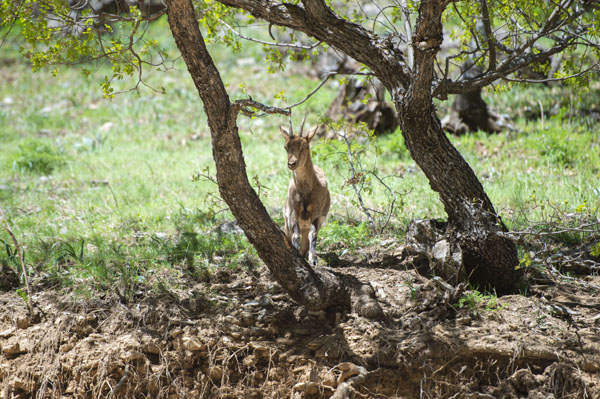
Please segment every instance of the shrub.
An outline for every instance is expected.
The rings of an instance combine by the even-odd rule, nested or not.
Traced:
[[[54,169],[64,164],[65,162],[65,158],[61,151],[47,143],[36,140],[28,140],[19,145],[19,149],[14,158],[13,168],[40,174],[47,175],[51,174]]]

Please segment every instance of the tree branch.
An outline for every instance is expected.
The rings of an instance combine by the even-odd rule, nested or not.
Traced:
[[[407,45],[408,67],[412,69],[414,64],[414,53],[412,39],[412,28],[410,22],[410,9],[409,11],[407,0],[400,0],[400,3],[402,11],[403,19],[405,30],[407,37]]]
[[[496,70],[490,71],[471,79],[465,79],[460,81],[442,80],[435,81],[433,95],[437,98],[444,98],[449,94],[462,94],[467,93],[475,89],[484,87],[499,79],[504,79],[509,75],[525,67],[533,64],[542,62],[548,59],[553,55],[559,53],[572,44],[568,40],[573,40],[570,37],[569,39],[550,49],[537,53],[530,53],[518,58],[513,58],[511,63],[504,63],[498,66]]]
[[[0,49],[1,49],[5,42],[8,36],[14,27],[18,19],[19,15],[19,13],[25,2],[25,0],[21,0],[18,6],[16,11],[12,14],[13,17],[10,23],[10,25],[1,41],[0,42]],[[3,21],[0,21],[0,26],[3,25]]]
[[[255,112],[247,108],[257,109],[267,114],[280,114],[290,116],[291,112],[290,112],[289,108],[280,108],[272,106],[268,106],[253,100],[251,96],[249,96],[248,99],[241,99],[234,101],[234,106],[237,106],[241,112],[248,116],[254,116]]]
[[[283,26],[297,30],[340,50],[372,70],[377,77],[393,86],[401,86],[407,88],[410,81],[410,73],[399,50],[395,48],[392,42],[378,36],[359,25],[339,17],[321,0],[302,0],[302,6],[290,3],[282,3],[271,0],[218,0],[224,5],[245,10],[255,17],[260,18],[272,24]]]
[[[518,25],[516,17],[511,20],[515,30],[509,32],[500,42],[495,39],[486,5],[488,0],[480,0],[482,5],[482,20],[488,41],[489,53],[489,67],[486,72],[478,76],[468,79],[454,81],[447,79],[447,74],[434,82],[434,97],[444,99],[449,94],[463,94],[488,85],[498,79],[522,81],[508,76],[522,68],[547,61],[551,56],[561,52],[567,48],[577,46],[579,42],[587,40],[584,45],[597,48],[599,44],[591,41],[587,35],[588,27],[582,22],[580,17],[593,9],[593,2],[583,2],[574,10],[567,9],[573,4],[573,0],[559,0],[543,24],[538,25],[533,21],[527,18],[527,11],[518,9],[514,12],[525,19],[525,26]],[[587,67],[581,72],[557,80],[563,80],[582,75],[593,70],[594,66]],[[539,48],[535,43],[540,43],[542,39],[551,41],[552,45],[546,48]],[[497,62],[496,48],[507,55],[501,61]],[[556,79],[549,78],[541,80],[521,80],[531,82],[544,82]],[[481,53],[484,57],[483,50],[478,45],[473,54]],[[508,46],[501,42],[509,39],[513,41],[513,46]],[[449,62],[451,56],[446,58],[446,66]],[[527,39],[520,41],[522,37]]]
[[[338,133],[338,136],[342,138],[346,145],[347,149],[346,153],[351,174],[350,179],[343,185],[349,184],[351,185],[359,201],[359,205],[367,217],[368,222],[372,232],[376,234],[376,228],[375,223],[371,214],[369,210],[365,205],[361,193],[361,189],[358,188],[357,185],[363,178],[363,173],[355,170],[354,162],[351,143],[345,130],[344,129],[343,133]]]
[[[413,110],[419,109],[422,111],[420,117],[426,117],[428,111],[434,105],[431,101],[431,93],[432,82],[434,78],[434,69],[436,57],[440,49],[443,39],[441,16],[444,10],[442,0],[422,0],[419,7],[417,22],[412,40],[414,51],[414,60],[412,80],[410,87],[410,93]]]
[[[496,55],[495,38],[491,28],[491,24],[487,2],[487,0],[480,0],[481,7],[482,13],[482,22],[484,26],[484,30],[488,44],[489,58],[489,70],[494,70],[496,67]]]
[[[309,46],[298,45],[289,43],[269,42],[250,37],[246,36],[235,30],[232,26],[228,24],[223,20],[219,19],[219,21],[229,29],[234,34],[242,39],[254,42],[265,45],[277,47],[285,47],[294,49],[305,50],[312,50],[323,43],[319,41]]]
[[[540,83],[559,82],[563,82],[567,80],[582,76],[600,67],[600,62],[598,62],[580,72],[559,78],[530,79],[524,79],[504,77],[501,79],[512,82],[525,83]]]

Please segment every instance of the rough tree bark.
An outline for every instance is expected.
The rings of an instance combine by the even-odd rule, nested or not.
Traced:
[[[191,0],[166,0],[168,20],[176,43],[183,57],[203,103],[211,133],[214,160],[216,165],[218,186],[222,197],[226,202],[258,254],[267,266],[275,279],[280,283],[293,299],[303,304],[310,309],[320,309],[339,306],[349,307],[349,294],[338,277],[324,270],[314,270],[299,256],[297,251],[270,217],[248,180],[236,121],[240,108],[237,104],[231,103],[219,73],[206,48],[195,15]]]
[[[441,17],[444,8],[444,2],[439,0],[423,0],[420,5],[419,14],[413,39],[414,47],[414,70],[412,82],[405,94],[395,98],[405,143],[415,161],[426,175],[433,190],[439,193],[441,200],[448,215],[448,225],[446,237],[450,244],[448,258],[457,253],[465,271],[455,270],[456,275],[465,273],[471,282],[495,288],[500,291],[509,291],[520,275],[514,268],[519,264],[516,247],[512,241],[498,234],[505,229],[484,189],[471,168],[445,135],[435,111],[431,91],[434,75],[435,58],[443,39]]]

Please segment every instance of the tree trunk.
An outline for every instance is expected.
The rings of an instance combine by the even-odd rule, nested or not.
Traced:
[[[335,121],[343,118],[352,123],[365,123],[368,129],[374,131],[375,135],[381,135],[393,132],[398,126],[398,121],[394,107],[387,103],[385,99],[385,88],[378,79],[374,79],[368,82],[361,82],[352,77],[348,79],[348,82],[341,86],[336,97],[330,105],[325,116]],[[319,136],[324,136],[329,139],[333,139],[337,137],[339,132],[332,130],[327,130],[323,125],[318,132]]]
[[[445,261],[438,273],[448,280],[456,281],[458,276],[466,276],[471,283],[503,292],[510,291],[519,277],[519,273],[514,269],[519,263],[515,244],[500,233],[506,230],[484,190],[471,168],[445,135],[431,103],[429,109],[425,112],[419,108],[419,114],[412,103],[408,100],[399,104],[402,132],[407,146],[413,158],[428,178],[432,189],[438,193],[448,215],[448,226],[444,236],[450,245],[450,252],[444,254]],[[464,271],[452,268],[464,267]]]
[[[497,122],[499,119],[499,115],[491,111],[481,96],[481,89],[476,89],[469,93],[456,95],[451,107],[450,113],[442,119],[442,126],[444,130],[456,135],[460,135],[481,130],[490,133],[498,133],[502,131],[501,127]]]
[[[445,235],[449,245],[444,258],[448,261],[441,263],[452,264],[465,270],[443,271],[444,277],[454,279],[458,276],[466,276],[471,283],[495,288],[501,292],[509,291],[520,276],[515,268],[519,263],[516,247],[512,241],[499,234],[505,229],[484,189],[471,168],[445,135],[435,111],[431,90],[434,73],[434,61],[442,40],[441,14],[444,8],[439,0],[423,0],[420,5],[417,27],[413,40],[415,52],[413,82],[402,96],[397,96],[395,102],[405,143],[413,158],[428,178],[431,188],[438,193],[448,215],[448,227]],[[392,93],[401,92],[400,88],[392,88]]]
[[[274,277],[294,300],[314,310],[337,306],[349,307],[349,295],[340,279],[335,275],[325,270],[313,270],[299,254],[280,229],[272,220],[248,180],[236,123],[239,107],[231,103],[219,73],[207,50],[197,22],[191,0],[166,0],[168,19],[173,36],[203,102],[211,132],[213,155],[216,164],[217,178],[220,193],[251,243]]]
[[[514,130],[514,128],[500,115],[489,108],[487,103],[482,99],[482,88],[477,88],[463,94],[457,94],[454,99],[449,114],[442,119],[441,123],[444,130],[456,135],[461,135],[470,132],[480,130],[490,133],[498,133],[505,129]],[[482,74],[482,68],[470,62],[464,62],[461,68],[463,72],[461,80],[472,79]]]

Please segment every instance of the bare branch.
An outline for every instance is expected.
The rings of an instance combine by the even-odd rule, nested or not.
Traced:
[[[224,21],[220,19],[218,20],[229,29],[233,33],[237,36],[243,39],[265,45],[280,47],[284,47],[296,49],[308,50],[312,50],[323,43],[319,41],[309,46],[298,45],[289,43],[274,42],[270,42],[264,41],[250,37],[244,35],[237,31],[231,26]]]
[[[367,217],[368,222],[372,232],[375,233],[376,229],[375,223],[369,209],[365,205],[361,194],[361,190],[356,186],[359,182],[363,181],[363,172],[356,172],[354,164],[353,153],[352,154],[351,143],[345,130],[343,133],[337,133],[344,141],[347,147],[347,153],[346,153],[351,174],[350,179],[346,182],[351,185],[359,201],[359,205]]]
[[[484,87],[490,84],[497,79],[503,79],[509,75],[529,65],[545,61],[555,54],[559,53],[572,44],[567,40],[550,49],[535,54],[531,53],[525,55],[517,58],[513,58],[511,63],[505,63],[501,66],[499,65],[496,70],[487,72],[475,78],[458,81],[442,80],[435,82],[434,89],[434,95],[438,98],[444,98],[449,94],[463,94],[478,88]]]
[[[375,26],[378,22],[391,31],[392,30],[399,36],[401,35],[400,34],[397,30],[394,24],[389,19],[385,13],[385,10],[390,8],[394,8],[398,7],[395,5],[391,5],[383,7],[381,7],[376,3],[372,0],[372,4],[376,6],[379,10],[373,21],[373,26],[372,30],[375,31]],[[389,25],[389,26],[378,21],[380,15],[384,15],[383,16],[387,21]]]
[[[247,99],[241,99],[234,101],[233,105],[238,107],[239,111],[248,116],[254,116],[255,112],[248,108],[257,109],[267,114],[280,114],[288,116],[292,115],[289,108],[280,108],[272,106],[268,106],[253,100],[251,96]]]
[[[594,65],[582,67],[580,71],[564,78],[554,78],[550,76],[546,79],[519,79],[510,75],[521,69],[533,65],[543,63],[555,55],[570,47],[581,45],[587,48],[598,48],[599,44],[588,36],[588,26],[583,23],[581,16],[593,9],[591,2],[578,3],[575,9],[573,0],[551,0],[548,17],[540,23],[530,18],[528,10],[519,9],[515,4],[514,16],[505,24],[493,31],[486,0],[481,0],[483,30],[489,44],[486,49],[482,48],[474,37],[474,49],[446,57],[446,67],[442,78],[434,82],[434,96],[444,100],[448,94],[462,94],[491,84],[498,79],[536,83],[563,80],[593,72],[597,68],[595,60]],[[458,78],[453,81],[448,79],[451,59],[469,54],[473,57],[480,55],[478,62],[484,57],[489,57],[487,72],[467,79]],[[502,39],[497,39],[498,32],[502,32]],[[500,1],[500,5],[507,7],[507,3]],[[459,10],[455,8],[458,16],[462,18]],[[507,23],[510,32],[505,32]],[[510,46],[504,43],[511,41]]]
[[[412,28],[410,22],[410,9],[409,11],[407,0],[400,0],[400,3],[402,10],[404,25],[407,37],[408,67],[412,69],[414,65],[414,52],[412,44]]]
[[[398,193],[391,189],[391,187],[387,185],[384,181],[385,177],[381,178],[375,173],[370,174],[376,178],[383,187],[387,190],[389,194],[388,198],[391,197],[391,201],[387,209],[387,215],[385,215],[385,221],[380,224],[379,232],[381,235],[389,223],[393,214],[397,198]],[[392,176],[395,177],[397,176]]]
[[[339,75],[352,75],[371,76],[374,74],[368,73],[363,73],[359,72],[353,73],[344,73],[332,71],[326,74],[325,78],[310,92],[301,100],[293,104],[283,108],[270,106],[254,101],[250,95],[248,99],[243,99],[235,101],[234,103],[240,106],[240,112],[247,116],[257,116],[254,112],[248,109],[249,108],[259,109],[260,110],[267,114],[272,114],[276,113],[288,116],[291,115],[291,110],[309,100],[315,93],[319,91],[332,76]]]
[[[600,62],[599,62],[589,67],[584,70],[577,73],[562,77],[558,78],[531,79],[525,79],[504,77],[501,79],[512,82],[525,83],[541,83],[558,82],[562,82],[578,77],[585,75],[600,67]]]
[[[335,72],[329,72],[325,77],[319,84],[318,86],[305,96],[305,98],[298,102],[287,107],[286,108],[286,109],[291,110],[291,109],[304,103],[305,102],[320,89],[324,86],[324,84],[328,81],[330,77],[336,74]]]
[[[96,16],[92,16],[85,18],[81,19],[96,19],[97,21],[98,17],[104,21],[109,22],[115,22],[119,21],[126,22],[134,22],[140,18],[134,17],[128,17],[121,15],[114,14],[110,13],[102,12]],[[154,21],[158,19],[162,16],[166,14],[167,10],[164,8],[157,12],[146,16],[141,16],[141,21]]]

